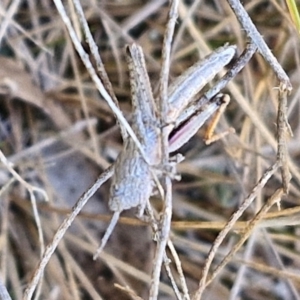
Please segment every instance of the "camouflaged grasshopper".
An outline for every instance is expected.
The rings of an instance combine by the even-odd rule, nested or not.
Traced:
[[[126,50],[129,69],[132,99],[132,128],[142,146],[148,162],[144,159],[134,141],[129,137],[124,142],[124,146],[115,163],[110,192],[109,207],[114,213],[111,221],[104,235],[99,248],[94,256],[95,259],[103,249],[117,222],[122,211],[135,207],[138,209],[138,216],[142,217],[154,187],[153,174],[153,166],[159,166],[161,159],[161,137],[158,120],[156,102],[153,96],[142,50],[140,46],[132,43]],[[204,59],[191,67],[176,80],[169,88],[168,99],[171,108],[166,117],[170,135],[169,144],[169,153],[177,150],[193,136],[209,117],[216,113],[216,120],[229,102],[229,96],[219,95],[209,100],[196,111],[193,106],[196,96],[210,80],[214,78],[219,71],[231,61],[236,52],[236,46],[224,46],[215,51]],[[213,128],[208,133],[206,139],[209,143],[212,137]]]

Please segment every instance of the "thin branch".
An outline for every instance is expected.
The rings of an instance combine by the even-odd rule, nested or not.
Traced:
[[[280,82],[284,83],[286,85],[287,89],[291,91],[292,87],[289,78],[267,45],[246,11],[242,5],[239,0],[227,0],[234,13],[244,29],[247,35],[257,47],[260,53],[269,64],[277,76]]]
[[[207,284],[207,279],[209,270],[212,262],[219,247],[225,238],[236,222],[253,201],[256,197],[259,192],[273,175],[279,167],[279,163],[277,162],[269,168],[263,175],[257,184],[253,189],[251,193],[243,202],[240,206],[238,210],[233,214],[224,228],[219,234],[215,240],[213,245],[209,252],[203,269],[201,278],[198,289],[195,294],[192,300],[200,300],[205,288]]]
[[[72,208],[72,212],[62,223],[59,227],[54,236],[52,240],[46,248],[45,252],[43,254],[42,258],[37,267],[31,281],[28,285],[24,293],[23,300],[30,300],[36,287],[44,272],[44,270],[50,259],[53,253],[67,230],[71,225],[75,218],[80,212],[85,204],[89,200],[105,181],[109,179],[112,175],[114,170],[113,165],[107,169],[98,177],[96,181],[80,198]]]
[[[67,15],[62,3],[60,0],[53,0],[61,17],[67,28],[72,41],[80,57],[96,86],[98,90],[102,96],[107,102],[110,107],[117,117],[119,121],[126,129],[131,138],[133,139],[142,155],[145,161],[150,165],[143,149],[140,142],[137,138],[135,134],[130,126],[124,117],[122,113],[118,108],[105,88],[92,65],[88,55],[84,50],[73,28],[69,18]]]
[[[166,117],[169,110],[168,97],[168,84],[170,61],[171,45],[174,33],[175,26],[177,18],[178,0],[172,0],[170,6],[168,20],[166,27],[162,52],[162,66],[160,78],[160,100],[159,107],[162,130],[161,129],[162,137],[162,166],[165,167],[169,165],[169,152],[168,148],[169,142],[168,143],[169,132],[167,126],[169,124],[165,124]],[[165,187],[165,200],[161,223],[161,231],[158,240],[155,255],[150,287],[149,299],[153,300],[157,299],[160,279],[161,268],[165,253],[165,251],[169,237],[172,214],[172,185],[170,176],[165,173],[163,184]]]
[[[288,135],[292,137],[292,131],[288,122],[287,117],[287,94],[288,92],[285,85],[281,84],[279,88],[278,95],[278,104],[277,127],[277,141],[278,145],[277,154],[277,158],[280,163],[283,187],[285,193],[287,194],[289,187],[289,183],[291,179],[291,175],[289,170],[288,157],[288,153],[286,140]]]

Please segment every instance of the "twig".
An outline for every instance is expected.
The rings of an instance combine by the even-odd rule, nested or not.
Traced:
[[[36,192],[40,193],[46,201],[48,201],[48,197],[46,193],[43,189],[36,187],[33,186],[27,182],[13,169],[11,164],[6,158],[1,150],[0,151],[0,162],[2,162],[15,179],[21,183],[27,190],[29,193],[35,220],[37,226],[39,238],[41,249],[41,256],[44,251],[45,244],[44,243],[44,238],[40,219],[36,203],[36,198],[34,194]]]
[[[251,40],[257,47],[260,53],[269,64],[277,76],[280,82],[285,83],[287,90],[291,91],[292,87],[289,78],[275,57],[272,53],[253,23],[251,19],[240,2],[239,0],[227,0],[237,18],[246,32],[247,35]]]
[[[236,222],[253,201],[259,192],[265,185],[274,173],[275,173],[279,166],[279,162],[277,162],[269,168],[263,175],[257,184],[253,189],[251,193],[243,202],[240,206],[238,210],[233,214],[227,223],[224,228],[219,234],[215,240],[213,245],[209,252],[203,269],[201,278],[198,289],[194,295],[193,300],[200,300],[203,292],[207,284],[207,279],[209,270],[212,262],[219,247],[224,239]]]
[[[98,48],[94,40],[90,31],[89,26],[85,17],[84,14],[80,1],[76,0],[73,0],[74,5],[76,9],[76,11],[79,17],[79,20],[83,28],[85,37],[88,44],[91,50],[91,52],[96,62],[96,66],[97,72],[102,82],[110,96],[113,102],[118,109],[120,111],[117,99],[111,84],[99,53]],[[121,134],[124,141],[127,137],[126,128],[120,120],[119,122],[118,116],[114,110],[112,109],[115,114],[120,125]]]
[[[206,286],[208,286],[216,277],[224,267],[232,258],[237,252],[249,237],[258,224],[265,215],[267,212],[274,204],[279,202],[284,192],[283,189],[279,189],[275,191],[275,192],[268,200],[267,202],[249,223],[247,227],[245,228],[244,233],[238,242],[223,259],[219,264],[214,270],[212,275],[207,279]]]
[[[184,298],[184,300],[188,300],[190,299],[189,292],[187,286],[187,285],[183,272],[180,259],[172,242],[169,239],[168,243],[168,247],[174,259],[174,260],[181,284],[181,288],[183,292]]]
[[[62,0],[53,0],[61,17],[67,28],[70,36],[75,47],[81,59],[90,75],[96,86],[102,96],[107,102],[110,107],[117,117],[119,121],[126,129],[126,130],[136,144],[143,157],[145,161],[149,164],[147,157],[144,152],[143,148],[140,143],[132,129],[124,117],[122,113],[118,108],[105,88],[103,84],[99,78],[98,78],[97,74],[90,61],[88,55],[84,50],[71,24],[69,17],[68,17],[61,1]]]
[[[75,218],[79,213],[88,200],[89,200],[105,181],[109,179],[112,175],[114,170],[112,166],[107,169],[98,177],[96,181],[80,198],[72,208],[72,212],[62,223],[59,227],[54,236],[52,240],[46,248],[41,260],[38,265],[33,276],[24,293],[23,300],[30,300],[36,287],[36,286],[41,278],[45,268],[52,255],[66,231],[71,225]]]
[[[162,66],[160,78],[160,95],[159,99],[160,101],[159,105],[161,130],[162,136],[162,143],[161,147],[162,155],[162,166],[165,168],[169,163],[169,131],[165,122],[169,111],[168,92],[168,84],[170,63],[171,45],[174,33],[174,30],[177,18],[178,0],[173,0],[170,4],[169,14],[164,39],[162,53]],[[153,271],[152,271],[150,288],[149,299],[156,300],[158,295],[159,282],[160,280],[161,267],[165,253],[165,251],[169,237],[172,214],[172,185],[170,176],[166,173],[163,179],[163,184],[165,188],[165,194],[163,211],[161,223],[161,230],[159,235],[154,260]]]
[[[281,172],[282,178],[282,182],[284,191],[287,195],[289,187],[289,183],[291,179],[291,175],[289,170],[288,161],[288,154],[286,140],[288,135],[292,136],[292,131],[288,122],[287,117],[287,94],[288,92],[286,87],[284,84],[280,84],[278,92],[278,104],[277,127],[277,141],[278,145],[277,154],[277,158],[280,163]]]

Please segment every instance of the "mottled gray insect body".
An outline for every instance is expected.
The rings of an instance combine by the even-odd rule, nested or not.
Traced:
[[[219,48],[206,57],[189,68],[173,82],[169,88],[168,95],[168,99],[170,106],[170,110],[167,117],[169,122],[174,122],[183,114],[183,118],[188,119],[189,116],[185,116],[183,113],[191,103],[198,99],[193,99],[203,88],[206,84],[214,78],[222,69],[225,66],[230,62],[236,53],[236,46],[231,45],[229,46],[224,46]]]
[[[147,162],[143,157],[135,142],[129,137],[124,142],[124,147],[117,159],[114,166],[114,173],[110,190],[109,208],[114,212],[111,222],[106,231],[99,248],[94,256],[95,259],[104,247],[116,224],[122,211],[132,208],[137,207],[139,217],[143,216],[145,208],[153,191],[154,183],[153,172],[155,172],[153,166],[159,166],[161,161],[161,139],[156,108],[142,50],[138,45],[134,44],[127,47],[127,57],[129,69],[132,98],[132,129],[142,146]],[[224,66],[228,64],[235,54],[236,46],[226,46],[217,50],[200,62],[190,68],[171,85],[169,92],[170,111],[166,117],[171,132],[175,127],[184,121],[185,125],[171,140],[169,148],[170,152],[176,150],[189,140],[209,117],[222,105],[222,101],[213,99],[202,107],[198,113],[188,108],[195,96]]]
[[[134,44],[127,48],[127,57],[130,75],[133,113],[132,120],[132,129],[141,143],[145,154],[151,165],[158,165],[161,159],[160,154],[160,132],[158,127],[154,101],[150,83],[143,56],[142,49]],[[139,150],[133,140],[129,138],[125,141],[124,147],[117,160],[115,166],[115,176],[113,176],[110,194],[109,206],[112,211],[120,211],[134,207],[138,207],[139,215],[142,215],[146,204],[145,200],[151,196],[153,185],[150,167],[141,155]]]
[[[123,153],[120,154],[116,162],[116,166],[122,163],[122,171],[116,172],[113,178],[110,190],[109,208],[113,211],[121,211],[129,209],[136,206],[142,215],[145,205],[145,197],[150,196],[152,191],[152,177],[149,166],[140,154],[138,149],[136,148],[130,150],[134,157],[129,157]],[[124,149],[130,149],[132,145],[128,145],[128,142]],[[130,144],[134,144],[133,140]]]

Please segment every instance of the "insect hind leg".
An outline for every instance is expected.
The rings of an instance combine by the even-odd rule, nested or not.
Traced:
[[[207,146],[208,145],[216,141],[217,141],[230,133],[235,133],[235,129],[231,127],[226,130],[222,132],[217,134],[214,132],[217,125],[219,121],[230,101],[230,99],[229,95],[225,94],[220,94],[215,97],[219,97],[222,102],[222,103],[216,112],[211,120],[206,132],[204,139],[204,140]]]

